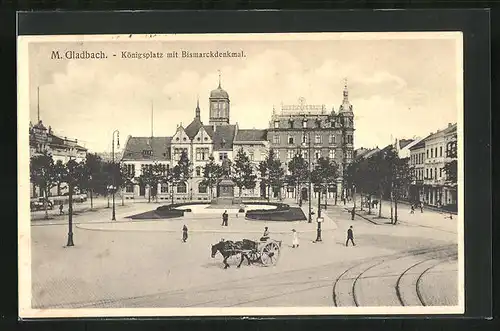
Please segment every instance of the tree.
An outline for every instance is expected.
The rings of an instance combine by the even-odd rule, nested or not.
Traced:
[[[327,190],[330,184],[335,183],[339,173],[339,168],[336,162],[327,158],[322,157],[319,158],[315,167],[311,174],[311,180],[314,184],[319,190],[319,195],[323,191],[322,188]]]
[[[126,164],[122,164],[120,167],[120,177],[122,182],[120,186],[121,186],[123,192],[129,186],[134,184],[135,177],[135,173],[134,172],[130,172]],[[122,205],[124,205],[124,195],[122,191],[122,194]],[[165,175],[165,179],[166,181],[166,177]]]
[[[279,198],[281,200],[281,188],[283,187],[285,174],[282,164],[278,157],[276,155],[275,150],[271,148],[265,160],[260,162],[258,167],[260,174],[261,179],[264,184],[267,188],[267,197],[269,202],[270,194],[270,188],[273,188],[274,191],[278,190]]]
[[[309,172],[309,166],[306,160],[302,156],[301,154],[296,154],[293,158],[288,164],[288,169],[290,173],[286,180],[289,185],[296,187],[296,192],[298,192],[299,198],[299,206],[302,202],[302,196],[300,191],[300,185],[307,181],[308,176]]]
[[[150,202],[152,196],[157,199],[157,188],[159,184],[167,182],[167,175],[165,165],[155,162],[154,164],[143,167],[141,175],[138,178],[139,184],[150,187],[150,192],[148,196],[148,202]],[[125,184],[125,180],[122,180],[120,187]]]
[[[231,177],[234,182],[239,189],[239,197],[241,197],[242,191],[243,188],[248,189],[253,189],[256,184],[256,180],[257,176],[254,174],[252,165],[250,160],[242,148],[240,148],[234,160],[233,166],[233,173]]]
[[[52,156],[45,150],[42,154],[31,157],[30,162],[30,178],[32,183],[40,188],[40,191],[43,192],[44,201],[45,219],[49,219],[48,212],[48,198],[50,189],[56,185],[58,179],[55,174],[54,163]]]
[[[54,176],[55,183],[57,187],[57,196],[61,196],[61,186],[64,182],[64,176],[66,171],[66,167],[61,160],[57,160],[55,163],[53,168]]]
[[[213,196],[213,188],[216,186],[219,179],[222,175],[222,168],[219,164],[215,163],[214,157],[210,156],[208,161],[205,165],[203,171],[203,178],[201,182],[202,185],[204,185],[210,189],[210,198],[214,197]]]
[[[169,180],[174,184],[179,184],[177,183],[185,182],[191,177],[192,171],[191,163],[190,162],[186,151],[183,151],[181,155],[177,165],[175,165],[170,176],[169,175]],[[172,204],[173,202],[173,188],[172,190]]]
[[[410,183],[411,183],[411,174],[407,158],[399,159],[401,158],[395,158],[394,161],[392,175],[393,173],[392,182],[392,195],[394,200],[394,204],[395,212],[394,217],[393,224],[396,225],[398,220],[397,217],[397,203],[400,199]]]
[[[84,190],[89,193],[91,208],[93,210],[93,194],[96,190],[100,192],[99,187],[104,180],[102,178],[106,176],[103,173],[103,163],[101,158],[96,154],[88,153],[85,160],[82,164],[83,168],[81,179],[79,185],[80,189]]]

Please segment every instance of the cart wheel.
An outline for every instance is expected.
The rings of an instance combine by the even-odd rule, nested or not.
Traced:
[[[280,249],[278,244],[274,242],[269,242],[262,248],[261,253],[261,261],[264,266],[267,266],[276,265],[279,258],[280,253]]]

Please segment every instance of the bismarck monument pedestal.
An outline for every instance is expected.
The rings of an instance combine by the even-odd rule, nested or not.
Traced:
[[[225,159],[222,164],[223,174],[219,180],[217,187],[217,197],[211,201],[211,205],[222,206],[229,208],[239,208],[242,202],[241,198],[234,198],[234,191],[235,183],[231,180],[229,176],[230,170],[229,160]]]

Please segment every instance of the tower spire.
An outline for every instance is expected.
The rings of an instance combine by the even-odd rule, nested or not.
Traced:
[[[199,94],[197,97],[197,104],[195,112],[195,117],[198,119],[200,119],[200,114],[199,99]]]
[[[37,123],[41,122],[40,121],[40,112],[39,97],[39,86],[37,86],[37,119],[38,119]]]
[[[344,102],[348,101],[348,89],[347,78],[344,78],[344,85],[343,98]]]
[[[220,90],[221,86],[221,71],[219,68],[218,72],[219,76],[219,83],[218,87]]]

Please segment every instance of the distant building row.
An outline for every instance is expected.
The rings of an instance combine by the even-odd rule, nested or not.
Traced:
[[[447,127],[429,135],[425,138],[403,139],[395,142],[392,146],[396,148],[399,158],[408,160],[412,177],[412,181],[406,198],[411,201],[421,201],[428,205],[437,207],[457,204],[457,182],[456,178],[449,178],[445,171],[445,166],[450,163],[457,160],[457,125],[449,123]],[[355,158],[368,158],[380,151],[378,148],[372,149],[366,149],[362,148],[355,151]]]
[[[187,126],[178,125],[175,134],[170,137],[128,137],[121,161],[135,177],[139,177],[144,168],[156,162],[163,164],[168,169],[176,165],[183,151],[186,152],[193,167],[192,178],[173,187],[163,184],[153,188],[137,184],[126,187],[126,198],[146,198],[150,195],[156,195],[161,199],[168,199],[173,192],[177,200],[209,200],[209,190],[202,185],[203,169],[210,156],[220,163],[225,159],[233,160],[239,150],[243,149],[255,166],[256,175],[258,163],[266,159],[270,148],[274,149],[286,169],[289,161],[297,154],[301,154],[312,162],[321,157],[328,157],[334,160],[342,167],[353,159],[353,148],[354,118],[352,106],[349,102],[347,85],[343,93],[343,101],[337,114],[334,110],[327,111],[324,105],[306,105],[302,98],[298,105],[282,106],[281,113],[277,114],[274,109],[268,129],[241,129],[238,124],[230,124],[230,101],[228,93],[222,89],[219,79],[219,87],[210,93],[209,104],[209,122],[207,126],[201,121],[199,101],[196,108],[194,120]],[[266,189],[258,182],[254,190],[244,190],[242,196],[247,197],[262,197],[266,195]],[[330,189],[329,195],[342,192],[342,177],[339,176],[336,187]],[[295,196],[294,187],[282,190],[282,196]],[[309,189],[306,185],[299,190],[307,198]],[[276,198],[280,192],[272,192]]]

